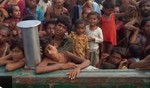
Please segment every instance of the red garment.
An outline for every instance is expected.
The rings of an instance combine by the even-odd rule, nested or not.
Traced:
[[[111,14],[110,18],[107,18],[103,16],[101,18],[101,23],[102,25],[101,26],[103,34],[104,40],[104,41],[108,41],[109,42],[113,45],[116,45],[116,27],[115,18],[115,14]]]

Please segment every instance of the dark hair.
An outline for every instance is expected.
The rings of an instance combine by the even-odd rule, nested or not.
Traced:
[[[56,24],[61,23],[65,25],[66,27],[67,25],[67,28],[68,32],[70,28],[71,29],[72,24],[71,19],[69,16],[65,15],[60,15],[62,16],[59,16],[56,22]]]
[[[51,38],[47,36],[43,37],[40,39],[40,44],[42,48],[43,52],[44,50],[45,49],[47,45],[51,43]]]
[[[141,8],[145,3],[150,2],[150,0],[141,0],[139,4],[139,8]]]
[[[7,8],[8,13],[9,15],[13,13],[13,7],[17,6],[20,7],[17,5],[9,5]]]
[[[108,9],[112,9],[116,6],[115,5],[112,1],[108,0],[105,0],[103,3],[103,8]]]
[[[17,38],[15,39],[11,39],[10,44],[10,50],[11,50],[17,47],[22,50],[23,54],[24,52],[23,42],[21,38]]]
[[[150,20],[150,18],[143,18],[141,22],[141,26],[140,26],[142,30],[143,28],[148,20],[149,22]]]
[[[75,24],[75,29],[78,25],[79,24],[84,24],[84,21],[82,19],[78,19],[76,20],[74,26]]]
[[[7,26],[3,25],[0,25],[0,30],[3,30],[7,32],[7,36],[10,36],[11,35],[11,31],[10,30]]]
[[[36,0],[36,4],[38,4],[40,0]]]
[[[50,19],[51,20],[46,20],[48,21],[44,22],[44,28],[46,29],[47,28],[49,24],[54,24],[55,25],[56,24],[56,20]]]
[[[87,16],[88,19],[91,15],[93,15],[97,16],[98,20],[100,16],[99,17],[99,13],[98,13],[94,11],[95,12],[90,12]]]
[[[126,58],[127,57],[126,54],[126,49],[124,48],[118,47],[114,47],[112,51],[111,52],[111,56],[113,53],[117,53],[120,54],[122,58]]]

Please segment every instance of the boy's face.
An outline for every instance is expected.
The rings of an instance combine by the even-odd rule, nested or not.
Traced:
[[[141,8],[141,12],[142,16],[147,17],[149,17],[150,15],[150,1],[144,4],[143,5]]]
[[[146,34],[150,35],[150,21],[147,21],[144,27],[144,30]]]
[[[18,18],[22,17],[21,16],[21,14],[19,6],[13,6],[13,14],[12,12],[13,17]]]
[[[111,58],[112,64],[117,65],[119,65],[123,58],[122,58],[120,54],[116,53],[113,53],[111,56]]]
[[[63,25],[65,24],[59,23],[57,25],[56,23],[55,30],[55,35],[62,36],[67,32],[67,26]]]
[[[89,15],[88,21],[91,26],[96,25],[97,25],[98,21],[99,21],[97,16],[95,15],[91,15],[90,17]]]
[[[37,3],[36,5],[36,0],[28,0],[27,5],[28,3],[29,8],[33,8],[36,7]]]
[[[83,22],[82,24],[78,24],[76,28],[76,33],[79,34],[79,35],[84,33],[85,31],[85,24]]]
[[[25,58],[24,57],[23,51],[17,47],[16,47],[12,49],[12,57],[13,61],[17,62],[18,61],[21,59]]]
[[[8,39],[8,35],[7,31],[1,30],[0,31],[0,44],[2,44],[6,43],[7,39]]]
[[[53,59],[57,58],[58,54],[58,51],[56,47],[50,44],[48,44],[44,51],[44,53],[45,53],[47,57],[53,57],[51,59],[55,60]]]
[[[55,25],[53,24],[48,24],[47,28],[46,29],[47,34],[52,35],[50,36],[54,35],[55,31],[55,29],[54,31]]]

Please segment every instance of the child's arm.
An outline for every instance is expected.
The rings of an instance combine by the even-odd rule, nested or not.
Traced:
[[[25,65],[25,61],[26,60],[22,59],[21,60],[17,62],[9,63],[6,65],[6,71],[10,71],[23,67]]]
[[[99,43],[103,42],[103,34],[101,29],[99,28],[97,32],[98,34],[98,36],[96,37],[88,37],[89,41],[93,41],[97,43]]]
[[[99,33],[97,38],[95,38],[95,42],[98,43],[104,42],[103,41],[103,34],[101,29],[99,29]]]
[[[133,69],[134,68],[143,68],[150,67],[150,63],[149,65],[150,61],[150,55],[146,56],[145,58],[138,62],[132,63],[130,64],[129,68]]]
[[[105,63],[109,56],[109,54],[105,53],[104,52],[101,56],[101,57],[97,65],[96,66],[97,68],[101,68],[102,64]]]
[[[85,59],[88,59],[88,52],[89,46],[88,37],[86,37],[85,40]]]
[[[0,66],[3,65],[5,65],[14,61],[11,60],[12,54],[11,53],[5,56],[0,58]]]
[[[76,64],[72,63],[66,63],[62,64],[60,63],[54,63],[52,62],[49,66],[48,64],[48,60],[44,59],[46,60],[44,60],[38,65],[36,69],[36,73],[41,73],[50,72],[58,70],[61,70],[64,69],[62,70],[67,69],[75,68],[76,66]]]
[[[120,62],[118,69],[123,69],[123,66],[126,66],[126,68],[128,63],[127,59],[124,59],[124,60]]]
[[[66,52],[67,55],[70,60],[71,58],[71,62],[72,61],[79,64],[75,69],[68,73],[67,73],[70,79],[75,79],[75,78],[80,72],[80,71],[86,67],[88,67],[90,65],[90,61],[87,59],[81,58],[69,52]]]
[[[136,29],[130,39],[130,43],[132,44],[136,44],[138,35],[140,30],[141,29],[137,29],[137,31]]]
[[[125,24],[125,26],[124,26],[127,30],[132,31],[133,30],[137,30],[139,28],[134,26],[134,24],[138,21],[136,19],[132,19],[132,20]]]

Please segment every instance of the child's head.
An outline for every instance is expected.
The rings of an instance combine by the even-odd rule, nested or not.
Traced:
[[[10,48],[12,52],[12,57],[13,61],[18,62],[16,61],[20,61],[19,60],[24,58],[24,54],[23,43],[22,39],[18,38],[19,39],[15,39],[11,40],[11,44]]]
[[[86,21],[87,21],[87,16],[91,11],[92,13],[92,9],[89,8],[83,9],[81,14],[83,15],[81,15],[83,20]]]
[[[83,20],[81,19],[77,19],[75,23],[75,27],[76,33],[80,35],[85,33],[85,24]]]
[[[41,38],[40,42],[41,44],[44,56],[49,57],[54,56],[58,56],[56,55],[58,52],[55,46],[51,45],[51,38],[47,37],[42,37],[44,38]]]
[[[8,8],[8,12],[11,17],[18,19],[20,19],[21,15],[20,9],[18,5],[10,5]]]
[[[54,2],[55,4],[60,6],[64,4],[64,0],[54,0]]]
[[[110,61],[111,59],[112,64],[116,65],[117,67],[119,65],[121,61],[125,58],[125,50],[121,48],[114,48],[111,52]]]
[[[65,15],[60,15],[62,16],[59,16],[56,22],[55,31],[55,35],[57,35],[61,36],[68,32],[69,32],[69,30],[71,27],[72,23],[71,22],[71,18],[69,16]]]
[[[149,17],[150,15],[150,0],[141,0],[139,4],[139,5],[141,16],[145,17]]]
[[[88,14],[87,17],[89,24],[93,26],[93,25],[97,25],[99,21],[99,14],[96,12],[92,12]]]
[[[51,38],[46,36],[47,37],[44,37],[40,38],[40,44],[42,48],[43,52],[44,55],[44,51],[47,46],[47,45],[51,43]]]
[[[36,8],[36,7],[39,2],[39,0],[28,0],[27,2],[27,6],[30,8]]]
[[[109,15],[114,12],[114,8],[115,6],[113,2],[109,0],[105,0],[103,3],[103,8],[104,14]]]
[[[9,40],[10,32],[9,28],[7,26],[1,25],[0,26],[0,45],[3,44],[4,44]]]
[[[49,20],[45,22],[44,27],[45,30],[48,35],[53,36],[55,32],[55,28],[54,30],[56,22],[55,20]]]
[[[150,18],[144,18],[141,22],[141,29],[143,29],[143,30],[146,34],[150,35]]]

